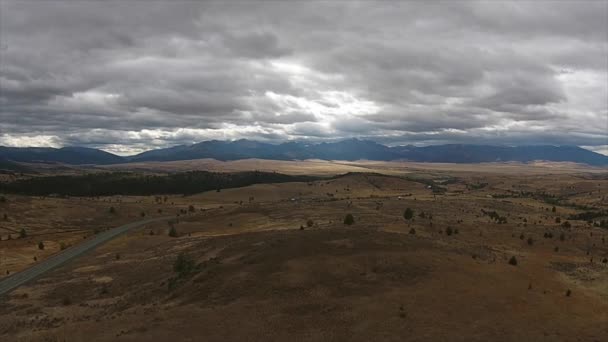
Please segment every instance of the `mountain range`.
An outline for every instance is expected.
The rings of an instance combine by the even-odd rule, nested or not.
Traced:
[[[549,145],[519,146],[503,146],[452,144],[418,147],[410,145],[390,147],[368,140],[350,139],[337,142],[315,144],[299,142],[288,142],[280,144],[272,144],[242,139],[235,141],[206,141],[190,145],[183,145],[147,151],[133,156],[118,156],[101,150],[81,147],[48,148],[34,147],[21,148],[0,146],[0,161],[9,162],[49,162],[79,165],[88,164],[115,164],[133,162],[164,161],[172,161],[211,158],[224,161],[253,158],[277,160],[296,160],[313,159],[336,160],[357,160],[362,159],[383,161],[402,160],[421,162],[469,163],[492,162],[506,162],[510,161],[527,162],[539,160],[559,162],[569,162],[582,163],[597,166],[608,166],[608,157],[576,146],[553,146]]]

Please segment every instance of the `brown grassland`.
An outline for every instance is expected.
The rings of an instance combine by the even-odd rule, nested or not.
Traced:
[[[292,162],[252,160],[229,162],[199,161],[114,165],[102,169],[171,172],[191,170],[239,171],[258,170],[296,174],[327,175],[357,172],[336,178],[306,183],[261,184],[187,196],[119,196],[92,198],[63,198],[8,195],[0,207],[0,277],[5,277],[85,239],[96,232],[145,217],[175,215],[171,222],[156,222],[128,233],[0,298],[0,341],[472,341],[608,341],[608,231],[584,220],[567,219],[571,215],[586,212],[585,206],[599,211],[608,210],[608,170],[572,164],[446,164],[312,161]],[[354,217],[353,225],[343,223],[347,213]],[[413,210],[412,219],[403,218],[406,208]],[[565,199],[554,206],[549,195]],[[27,237],[19,238],[20,229],[26,229]],[[178,237],[168,236],[172,226]]]

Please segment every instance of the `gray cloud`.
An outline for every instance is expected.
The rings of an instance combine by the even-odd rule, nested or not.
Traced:
[[[0,145],[86,145],[124,153],[209,139],[316,140],[362,137],[392,144],[473,143],[517,144],[521,143],[574,144],[603,152],[608,142],[608,3],[602,1],[424,2],[177,2],[0,1]]]

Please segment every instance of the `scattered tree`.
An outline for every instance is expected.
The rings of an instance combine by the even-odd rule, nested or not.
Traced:
[[[354,218],[352,214],[347,214],[344,219],[344,224],[349,225],[351,225],[355,223],[355,222]]]
[[[194,271],[195,267],[195,261],[188,255],[182,252],[178,256],[175,262],[174,261],[173,269],[179,278],[183,278],[189,275]]]
[[[404,219],[409,220],[411,220],[413,217],[414,213],[412,209],[408,208],[406,208],[403,215]]]

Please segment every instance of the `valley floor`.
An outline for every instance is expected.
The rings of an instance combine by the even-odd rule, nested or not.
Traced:
[[[141,210],[150,215],[175,214],[173,221],[153,223],[123,236],[25,286],[0,299],[0,340],[23,341],[286,341],[608,341],[608,238],[608,230],[568,217],[585,211],[584,206],[607,210],[608,178],[604,175],[569,173],[524,175],[474,172],[440,173],[435,172],[395,177],[376,174],[353,174],[331,180],[306,183],[264,184],[186,196],[174,196],[160,202],[154,198],[123,198],[120,204],[109,198],[91,199],[89,216],[104,226],[138,217]],[[5,255],[13,249],[29,260],[37,239],[0,240]],[[12,217],[23,218],[26,207],[44,200],[9,195]],[[118,218],[104,222],[109,204],[116,207]],[[567,199],[554,207],[540,193]],[[77,206],[78,199],[66,199],[55,207]],[[351,226],[342,222],[349,212],[355,219]],[[403,219],[406,207],[414,210],[412,219]],[[496,222],[493,212],[507,223]],[[12,263],[15,270],[28,265]],[[172,227],[179,237],[168,236]]]

